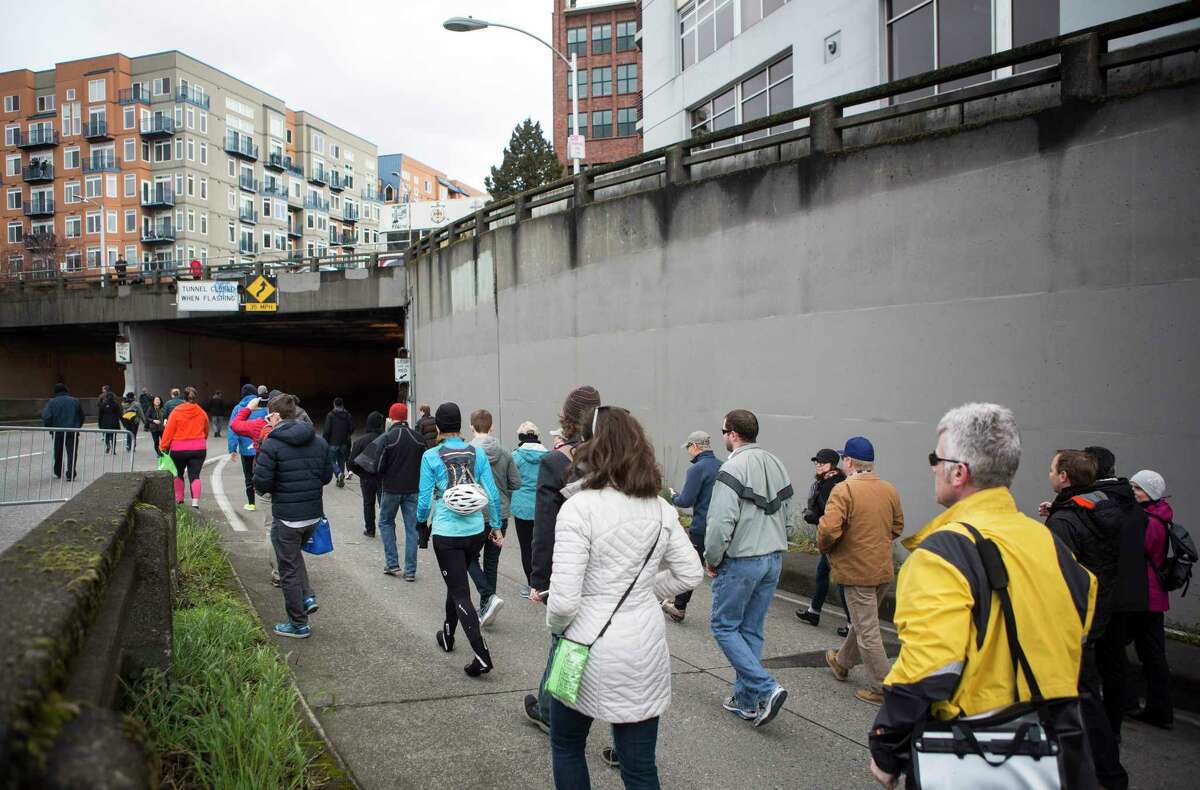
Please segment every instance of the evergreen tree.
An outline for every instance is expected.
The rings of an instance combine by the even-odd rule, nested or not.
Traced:
[[[561,177],[563,168],[554,151],[552,143],[546,139],[540,125],[527,118],[515,127],[508,146],[504,149],[502,162],[498,167],[492,166],[490,176],[485,178],[485,188],[496,201],[532,188],[552,182]]]

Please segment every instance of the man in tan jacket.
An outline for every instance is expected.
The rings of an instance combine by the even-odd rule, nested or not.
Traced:
[[[897,489],[874,472],[874,452],[872,444],[865,437],[853,437],[847,440],[842,456],[847,479],[833,488],[817,530],[817,548],[827,555],[832,568],[831,579],[843,585],[850,624],[849,632],[839,651],[826,651],[826,662],[838,680],[846,681],[849,670],[862,661],[870,677],[867,686],[856,691],[857,699],[876,704],[882,703],[882,683],[891,668],[883,648],[878,615],[879,602],[895,576],[892,543],[903,531],[903,515]]]

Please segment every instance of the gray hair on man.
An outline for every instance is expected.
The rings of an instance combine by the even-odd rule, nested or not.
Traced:
[[[937,432],[944,440],[942,451],[948,458],[967,464],[973,483],[980,489],[1010,486],[1018,468],[1021,454],[1019,433],[1013,413],[1007,407],[990,403],[968,403],[948,411],[939,422]],[[953,467],[947,466],[944,474],[951,475]]]

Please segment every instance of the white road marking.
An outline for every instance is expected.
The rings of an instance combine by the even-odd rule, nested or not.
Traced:
[[[217,466],[210,475],[210,480],[214,496],[219,506],[233,530],[237,532],[245,532],[249,531],[231,505],[225,493],[222,478],[222,474],[229,459],[228,455],[222,454],[218,460]]]
[[[36,452],[7,456],[0,459],[1,460],[7,460],[16,459],[35,456],[45,454],[41,451]]]

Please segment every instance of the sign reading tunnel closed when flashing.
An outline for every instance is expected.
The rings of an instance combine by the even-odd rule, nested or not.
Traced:
[[[246,312],[278,312],[278,290],[275,276],[258,275],[253,278],[243,290],[242,297],[242,309]]]

